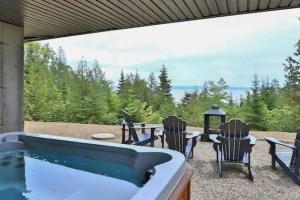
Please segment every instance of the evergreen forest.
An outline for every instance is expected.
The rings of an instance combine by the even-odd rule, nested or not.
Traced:
[[[127,74],[121,71],[118,83],[111,82],[102,69],[100,62],[96,60],[91,64],[83,58],[78,62],[77,66],[69,66],[66,61],[65,51],[60,47],[56,52],[47,44],[35,42],[26,43],[24,63],[25,67],[25,88],[24,93],[25,119],[31,121],[52,121],[82,123],[109,124],[120,124],[122,116],[121,109],[127,110],[136,122],[159,123],[166,115],[177,115],[185,119],[189,126],[203,127],[203,114],[212,105],[219,105],[227,114],[227,119],[238,118],[247,122],[255,130],[295,131],[300,124],[300,39],[295,46],[295,50],[283,61],[282,71],[285,75],[285,81],[281,86],[277,80],[266,77],[262,79],[256,74],[252,75],[252,87],[237,101],[226,91],[230,87],[222,77],[217,81],[208,80],[202,84],[201,90],[186,93],[180,102],[175,102],[171,92],[172,88],[172,80],[169,76],[167,66],[162,65],[157,78],[153,72],[147,77],[141,77],[138,72]]]

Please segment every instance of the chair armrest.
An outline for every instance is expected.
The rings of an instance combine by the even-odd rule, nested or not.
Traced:
[[[215,143],[219,144],[222,142],[217,139],[218,135],[216,134],[211,134],[213,135],[209,135],[209,139],[213,141]]]
[[[250,138],[250,145],[255,145],[257,140],[254,136],[249,136]]]
[[[283,146],[290,148],[294,150],[296,150],[296,147],[293,145],[284,143],[275,138],[271,137],[265,137],[264,139],[270,144],[275,144]]]
[[[247,136],[247,137],[239,139],[235,138],[232,138],[228,140],[243,141],[249,139],[250,139],[250,145],[255,145],[257,140],[254,136]],[[213,141],[215,143],[221,143],[220,139],[219,141],[218,139],[218,135],[212,134],[214,135],[209,135],[209,139]]]
[[[143,122],[136,122],[138,123],[133,123],[133,125],[145,125],[147,123]]]
[[[186,134],[186,138],[189,139],[193,139],[198,137],[202,135],[202,133],[198,131],[183,131],[185,132],[182,132]]]

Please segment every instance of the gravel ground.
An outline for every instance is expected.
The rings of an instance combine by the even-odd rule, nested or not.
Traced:
[[[215,153],[212,147],[212,143],[199,142],[195,148],[194,157],[188,161],[194,169],[194,174],[192,180],[192,200],[204,199],[206,200],[223,199],[246,199],[252,200],[256,199],[271,200],[284,199],[293,200],[300,199],[300,187],[296,185],[293,181],[284,174],[283,170],[279,167],[275,170],[271,169],[270,164],[270,156],[268,153],[269,145],[263,141],[258,141],[253,150],[252,157],[252,168],[254,172],[254,183],[247,178],[247,169],[240,165],[225,165],[223,178],[218,178],[218,168],[215,159]],[[120,133],[120,126],[96,125],[65,123],[25,122],[25,130],[30,132],[43,133],[71,137],[75,137],[87,139],[91,139],[91,135],[98,132],[103,133],[114,133],[117,137],[111,142],[120,142],[121,138]],[[267,136],[273,136],[282,140],[291,141],[295,138],[295,133],[273,132],[264,132],[254,131],[250,133],[260,139],[262,139]],[[198,128],[189,127],[189,130],[202,130]],[[155,146],[160,147],[158,140]]]
[[[252,154],[252,167],[254,174],[254,183],[247,178],[247,169],[241,165],[225,165],[224,173],[222,178],[219,178],[218,173],[218,169],[215,158],[215,152],[213,151],[211,143],[198,143],[195,149],[194,157],[189,161],[194,169],[194,174],[192,180],[192,199],[203,199],[207,200],[220,199],[247,199],[252,200],[257,199],[272,200],[286,199],[293,200],[300,199],[300,187],[285,175],[281,168],[279,167],[275,170],[271,169],[270,164],[271,164],[270,155],[268,154],[269,146],[266,142],[259,141],[254,148]]]

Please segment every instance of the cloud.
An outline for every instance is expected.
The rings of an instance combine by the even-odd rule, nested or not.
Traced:
[[[243,15],[208,19],[153,26],[100,33],[55,39],[43,41],[49,43],[55,50],[61,45],[65,50],[68,62],[73,65],[83,56],[90,61],[97,59],[102,65],[106,73],[115,81],[119,75],[121,69],[123,68],[130,72],[135,71],[137,68],[142,73],[147,70],[152,69],[149,63],[159,63],[170,62],[174,60],[178,61],[178,65],[174,64],[170,70],[172,74],[176,75],[180,73],[186,81],[188,76],[194,77],[195,71],[189,73],[184,70],[182,62],[180,62],[180,58],[184,58],[196,56],[203,57],[216,58],[220,55],[238,54],[239,49],[245,49],[247,45],[256,42],[257,38],[267,37],[285,30],[289,30],[292,27],[299,27],[299,23],[298,18],[300,9],[292,9],[287,10]],[[216,60],[209,62],[213,65],[217,62],[216,66],[223,67],[220,71],[225,74],[231,74],[235,72],[228,72],[224,66],[229,64],[229,61],[221,63]],[[252,45],[251,49],[256,49]],[[185,82],[183,80],[178,82]]]

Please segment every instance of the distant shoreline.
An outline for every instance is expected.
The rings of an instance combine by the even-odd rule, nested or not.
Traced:
[[[197,90],[201,91],[202,87],[203,86],[182,86],[178,85],[176,86],[172,86],[172,90],[171,91],[174,98],[176,102],[180,102],[181,100],[184,96],[185,92],[190,92],[197,91]],[[233,86],[235,87],[230,87],[226,90],[228,93],[229,94],[231,93],[233,97],[233,99],[237,102],[239,102],[241,96],[245,97],[246,91],[251,89],[251,87],[247,87],[241,86],[242,87]]]
[[[173,88],[171,89],[178,90],[193,90],[198,89],[198,90],[202,89],[202,86],[196,86],[198,85],[192,86],[193,85],[189,86],[186,86],[176,85],[171,87]],[[228,91],[229,90],[247,90],[251,89],[251,87],[239,86],[232,86],[234,87],[229,87]]]

